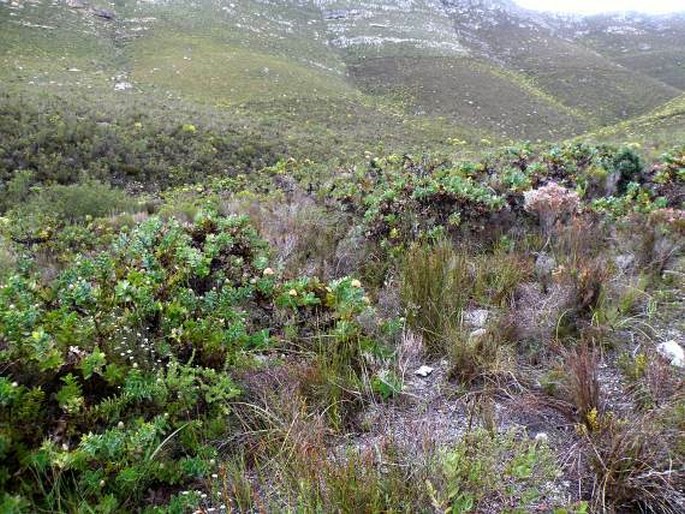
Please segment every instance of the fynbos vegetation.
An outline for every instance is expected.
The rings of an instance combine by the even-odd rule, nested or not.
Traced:
[[[678,15],[647,22],[638,18],[535,18],[507,2],[389,2],[378,4],[237,1],[222,7],[182,2],[114,4],[111,11],[85,2],[49,3],[0,3],[1,88],[0,95],[0,512],[291,513],[679,513],[685,511],[685,146],[682,137],[682,75],[669,60],[674,50],[661,39],[683,25]],[[649,44],[668,61],[656,70],[631,49]],[[540,67],[564,55],[557,70]]]

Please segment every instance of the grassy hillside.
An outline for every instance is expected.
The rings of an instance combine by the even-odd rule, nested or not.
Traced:
[[[260,131],[293,154],[322,156],[321,150],[335,148],[335,155],[346,155],[376,145],[400,149],[429,145],[445,147],[455,140],[473,144],[484,138],[493,141],[555,139],[572,136],[645,113],[680,94],[676,80],[661,81],[662,73],[621,65],[617,42],[600,55],[590,50],[592,34],[576,43],[555,35],[543,18],[526,19],[514,8],[437,3],[291,2],[265,5],[247,0],[225,5],[176,1],[160,3],[115,3],[112,20],[96,15],[95,5],[37,2],[1,5],[3,88],[7,91],[81,99],[83,107],[94,98],[96,103],[154,103],[162,110],[182,103],[189,118],[205,119],[208,112],[220,124]],[[666,52],[661,67],[677,74],[679,66],[668,66],[675,54]],[[662,42],[668,39],[661,33],[653,36]],[[644,42],[639,38],[631,43],[640,47]]]
[[[379,57],[350,63],[350,74],[363,90],[376,94],[393,94],[405,99],[412,110],[424,116],[441,116],[458,125],[478,127],[500,138],[513,140],[518,137],[548,140],[560,139],[581,132],[590,126],[582,115],[562,105],[552,97],[544,94],[526,81],[525,76],[519,76],[472,59],[437,57],[424,58],[398,57]]]
[[[651,112],[630,120],[598,131],[583,137],[598,141],[633,142],[641,144],[655,152],[661,152],[666,150],[675,142],[682,141],[685,136],[685,94],[671,101]]]

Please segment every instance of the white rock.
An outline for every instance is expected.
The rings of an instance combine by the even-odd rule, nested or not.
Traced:
[[[540,442],[547,442],[549,438],[546,432],[540,432],[536,434],[534,440]]]
[[[464,312],[464,321],[475,328],[481,328],[485,327],[487,321],[490,313],[487,309],[476,309]]]
[[[622,254],[624,255],[619,255],[615,257],[615,261],[617,266],[621,271],[626,272],[630,270],[634,266],[635,262],[635,256],[628,254]]]
[[[661,356],[662,356],[676,367],[685,368],[685,351],[674,339],[666,342],[662,343],[657,346],[657,350]]]
[[[479,339],[483,337],[487,334],[487,330],[483,328],[481,328],[471,332],[469,335],[469,339],[474,340],[475,340]]]
[[[114,90],[117,91],[124,91],[129,90],[133,88],[133,85],[129,82],[120,82],[116,84],[115,83]]]
[[[415,375],[425,378],[432,374],[434,370],[435,369],[429,366],[423,365],[420,368],[415,371]]]

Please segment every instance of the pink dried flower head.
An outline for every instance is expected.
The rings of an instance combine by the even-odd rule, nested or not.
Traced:
[[[579,196],[576,192],[552,182],[538,189],[527,191],[524,195],[524,209],[528,212],[533,213],[538,215],[545,230],[550,230],[557,220],[573,215],[578,211],[580,204],[580,200]]]
[[[535,190],[527,191],[524,195],[524,209],[529,212],[539,213],[545,211],[555,212],[561,214],[575,212],[578,208],[580,201],[578,194],[574,191],[570,190],[553,182]]]

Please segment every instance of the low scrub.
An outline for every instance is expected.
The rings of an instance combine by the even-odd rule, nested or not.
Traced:
[[[284,283],[268,265],[268,249],[245,218],[200,213],[191,225],[152,217],[110,241],[104,236],[102,248],[87,255],[73,256],[73,263],[46,284],[36,277],[39,271],[31,259],[24,258],[20,268],[5,281],[0,291],[0,359],[5,364],[0,382],[0,434],[2,458],[0,476],[5,504],[13,503],[17,510],[79,511],[85,509],[119,512],[168,504],[175,512],[187,508],[197,496],[179,494],[182,488],[200,488],[204,479],[216,471],[217,448],[212,443],[231,432],[231,405],[242,393],[232,376],[250,352],[271,349],[279,340],[302,341],[317,333],[325,343],[355,349],[357,342],[370,339],[355,319],[368,306],[360,283],[349,278],[326,284],[307,277]],[[360,357],[347,351],[335,351],[345,361],[340,363],[327,352],[320,353],[329,365],[353,371]]]

